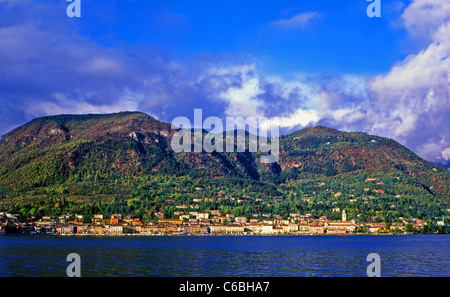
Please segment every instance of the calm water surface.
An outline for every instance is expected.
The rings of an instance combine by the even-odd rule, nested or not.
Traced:
[[[366,260],[368,253],[378,253],[381,258],[381,276],[450,276],[450,235],[369,236],[360,235],[356,236],[210,236],[194,237],[172,236],[167,237],[147,236],[96,237],[78,236],[0,236],[0,276],[66,276],[66,268],[70,263],[65,261],[69,253],[78,253],[81,258],[81,276],[236,276],[240,277],[255,276],[366,276],[366,269],[369,264]]]

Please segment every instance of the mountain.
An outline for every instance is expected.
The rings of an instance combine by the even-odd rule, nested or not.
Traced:
[[[187,204],[193,197],[212,198],[259,197],[268,203],[249,202],[245,208],[235,203],[224,205],[207,205],[211,207],[229,208],[238,213],[303,211],[330,214],[331,206],[342,205],[355,215],[384,217],[388,213],[395,217],[406,215],[430,218],[440,215],[450,201],[450,174],[446,169],[427,162],[394,140],[358,132],[344,132],[321,126],[306,128],[280,138],[280,155],[277,163],[263,164],[259,162],[260,152],[189,152],[175,153],[171,148],[171,139],[178,130],[141,112],[123,112],[113,114],[61,115],[38,118],[4,135],[0,141],[0,198],[3,207],[28,215],[49,213],[60,214],[69,210],[83,212],[123,210],[142,217],[152,217],[156,211],[164,210],[170,217],[175,207],[165,204],[164,199]],[[370,205],[377,208],[361,212],[360,208],[366,208],[368,199],[372,199]],[[325,203],[323,208],[320,204],[309,205],[309,200]],[[359,200],[352,206],[350,200]]]

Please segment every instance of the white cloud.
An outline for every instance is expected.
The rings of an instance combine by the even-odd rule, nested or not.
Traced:
[[[83,63],[79,70],[80,72],[84,72],[97,75],[97,74],[110,76],[113,75],[120,75],[122,72],[124,67],[120,62],[111,58],[99,56],[100,57],[94,57]]]
[[[349,108],[343,108],[345,109],[340,109],[332,111],[331,110],[331,115],[334,120],[342,124],[355,122],[365,118],[366,114],[360,111]]]
[[[443,160],[449,161],[450,159],[450,147],[447,148],[446,147],[443,151],[442,149],[442,157],[445,159]]]
[[[252,74],[255,70],[255,65],[244,65],[239,67],[235,66],[227,68],[225,67],[220,68],[214,67],[209,70],[207,75],[218,75],[226,78],[230,73],[233,78],[238,77],[241,81],[241,83],[235,86],[231,84],[223,91],[218,94],[218,97],[225,101],[227,105],[225,112],[225,116],[235,117],[239,116],[246,117],[258,117],[257,106],[258,108],[259,102],[255,99],[261,92],[259,85],[259,79]]]
[[[378,76],[371,84],[372,90],[378,93],[386,93],[388,92],[399,99],[404,100],[410,97],[412,92],[421,91],[424,89],[429,90],[440,85],[445,78],[450,74],[450,22],[438,28],[438,30],[434,35],[434,41],[425,49],[415,55],[410,55],[408,58],[394,66],[388,74],[384,76]],[[407,89],[407,93],[403,92]]]
[[[316,123],[320,120],[319,112],[305,106],[304,107],[293,108],[291,107],[301,103],[299,95],[292,98],[292,94],[301,95],[305,86],[304,82],[288,82],[284,81],[279,78],[262,78],[256,74],[257,70],[252,64],[238,68],[234,67],[229,69],[214,69],[213,73],[219,73],[223,75],[230,72],[240,77],[242,81],[240,85],[236,86],[230,86],[218,96],[227,103],[227,107],[225,111],[225,116],[236,117],[250,117],[259,118],[264,117],[268,118],[275,116],[279,119],[279,124],[281,128],[292,128],[300,126],[305,126]],[[269,115],[274,109],[278,109],[282,113],[287,115]],[[309,96],[311,89],[305,88]],[[271,123],[269,119],[267,123],[270,127]],[[308,104],[308,102],[304,102],[304,106]],[[284,101],[287,104],[283,105]]]
[[[443,0],[413,0],[404,11],[401,17],[404,27],[409,31],[412,36],[424,39],[429,40],[439,27],[450,20],[450,2]]]
[[[319,17],[320,19],[321,14],[316,12],[303,12],[286,19],[281,19],[270,23],[270,26],[275,27],[287,29],[300,29],[304,28],[313,21],[318,19]]]
[[[42,101],[35,105],[29,105],[24,107],[24,111],[29,115],[36,117],[44,115],[67,114],[77,114],[100,113],[112,113],[124,111],[134,111],[138,110],[138,106],[139,100],[136,100],[137,94],[131,94],[128,90],[124,90],[122,94],[117,94],[117,100],[103,104],[94,104],[87,101],[86,98],[75,97],[70,93],[57,93],[53,94],[54,101]]]
[[[317,111],[310,109],[305,109],[299,108],[291,115],[290,116],[282,117],[279,118],[280,127],[283,128],[293,128],[299,126],[299,125],[304,127],[313,124],[317,123],[320,119],[319,113]]]

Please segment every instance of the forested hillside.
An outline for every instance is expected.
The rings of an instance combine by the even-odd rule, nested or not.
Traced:
[[[172,130],[170,124],[160,122],[145,114],[136,111],[101,115],[63,115],[38,118],[4,135],[0,142],[0,208],[19,214],[22,220],[31,217],[83,214],[87,220],[97,213],[108,215],[116,213],[138,217],[146,221],[154,220],[156,212],[164,212],[165,217],[172,217],[181,206],[186,206],[185,211],[192,209],[207,211],[215,209],[222,212],[258,218],[264,214],[276,214],[286,217],[291,213],[309,213],[315,217],[325,215],[331,219],[340,217],[338,210],[346,209],[348,219],[394,222],[401,217],[429,220],[445,215],[450,206],[450,173],[445,169],[428,162],[393,140],[358,132],[347,133],[320,126],[304,129],[280,138],[280,160],[273,164],[260,164],[259,159],[260,153],[243,152],[225,153],[188,152],[174,153],[170,146],[171,138],[177,130]]]

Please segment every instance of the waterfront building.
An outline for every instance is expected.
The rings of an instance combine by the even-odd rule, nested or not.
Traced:
[[[261,230],[261,234],[272,234],[274,233],[273,229],[273,225],[262,225]]]
[[[326,228],[322,225],[316,224],[310,224],[309,227],[309,232],[312,234],[320,234],[324,233],[325,229]]]

